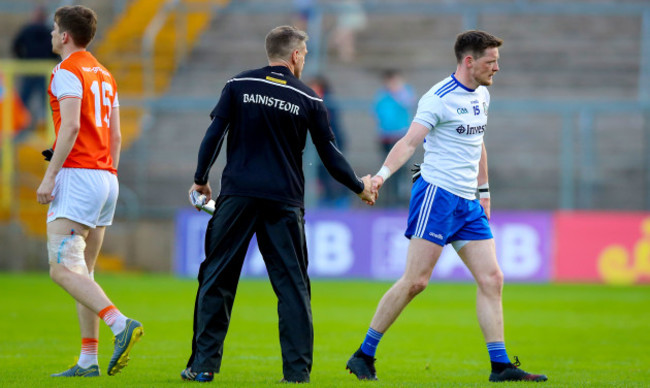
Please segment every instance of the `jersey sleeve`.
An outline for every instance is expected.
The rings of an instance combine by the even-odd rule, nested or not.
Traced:
[[[217,104],[210,114],[210,119],[214,119],[215,117],[219,117],[228,120],[232,117],[234,103],[232,100],[232,82],[229,81],[224,87],[222,91],[221,96]]]
[[[349,163],[336,146],[333,141],[325,142],[315,143],[316,148],[320,158],[327,170],[331,176],[357,194],[361,193],[364,189],[364,183],[357,177]]]
[[[418,123],[426,127],[431,130],[441,121],[442,111],[442,102],[440,98],[434,94],[426,94],[419,100],[417,111],[413,121]]]
[[[194,177],[194,182],[199,185],[205,185],[208,181],[209,171],[219,155],[222,145],[228,129],[228,123],[220,118],[220,116],[216,116],[208,128],[200,146],[197,166]]]
[[[60,69],[53,75],[52,88],[52,93],[56,96],[59,101],[68,98],[76,98],[83,99],[83,87],[81,81],[78,76],[66,69]]]
[[[330,126],[329,117],[327,110],[323,102],[319,101],[316,103],[316,107],[311,113],[309,128],[310,133],[314,144],[323,143],[327,143],[334,140],[335,138]]]

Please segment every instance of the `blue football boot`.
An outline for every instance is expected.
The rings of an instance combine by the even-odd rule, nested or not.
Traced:
[[[50,375],[53,377],[96,377],[100,376],[100,373],[98,365],[91,365],[87,368],[83,368],[76,364],[74,366],[67,370],[63,372],[56,374]]]
[[[140,338],[143,334],[143,328],[141,323],[132,319],[126,319],[126,326],[124,330],[114,337],[114,352],[108,366],[108,375],[115,375],[125,367],[129,360],[129,353],[134,345]]]

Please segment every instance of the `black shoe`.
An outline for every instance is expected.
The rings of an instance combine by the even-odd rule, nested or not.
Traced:
[[[373,356],[369,356],[364,353],[359,349],[353,354],[347,362],[346,367],[347,370],[356,375],[359,380],[378,380],[376,374],[376,370],[374,364],[376,360]]]
[[[519,358],[515,356],[515,364],[511,363],[504,369],[500,372],[492,372],[489,377],[489,382],[521,381],[527,381],[540,382],[547,381],[547,376],[545,375],[531,374],[523,370],[518,368],[520,365]]]
[[[183,380],[187,381],[210,382],[214,379],[214,372],[196,372],[192,371],[190,367],[189,367],[182,371],[180,375]]]

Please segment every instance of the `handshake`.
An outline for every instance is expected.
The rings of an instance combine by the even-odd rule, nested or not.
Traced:
[[[384,179],[380,176],[376,175],[372,177],[369,174],[361,178],[361,179],[364,184],[364,189],[361,193],[357,194],[367,205],[373,206],[378,198],[378,192],[379,188],[383,185]]]
[[[362,178],[364,185],[364,189],[362,193],[356,194],[365,202],[372,207],[378,198],[378,192],[379,190],[391,173],[387,166],[383,166],[376,175],[371,178],[369,174]],[[412,174],[412,182],[414,183],[421,177],[421,164],[414,164],[411,170]]]

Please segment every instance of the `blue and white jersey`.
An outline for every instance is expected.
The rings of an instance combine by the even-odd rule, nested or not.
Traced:
[[[424,147],[425,153],[421,173],[424,180],[463,198],[476,199],[478,168],[482,150],[483,138],[486,127],[490,96],[486,87],[480,86],[475,90],[471,90],[459,83],[453,74],[434,86],[420,99],[414,121],[430,129],[425,138]]]

